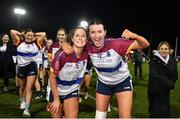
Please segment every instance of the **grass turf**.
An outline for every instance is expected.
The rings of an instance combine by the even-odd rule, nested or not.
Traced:
[[[133,104],[132,116],[136,118],[147,118],[148,116],[148,108],[147,91],[148,71],[148,64],[143,64],[143,79],[145,80],[140,80],[133,78],[134,97]],[[23,111],[19,109],[19,101],[18,94],[14,94],[15,86],[15,81],[11,80],[9,85],[10,91],[9,93],[4,93],[3,90],[3,81],[4,80],[0,79],[0,118],[21,118],[22,116]],[[50,114],[45,111],[45,108],[47,103],[45,99],[35,100],[33,97],[30,110],[32,119],[33,118],[49,118]],[[88,98],[87,100],[83,99],[82,103],[80,103],[79,116],[77,117],[82,118],[94,118],[95,112],[95,100],[92,98]],[[177,80],[176,86],[174,90],[171,94],[171,117],[176,118],[180,117],[180,98],[179,94],[180,90],[180,77],[179,75],[179,80]],[[108,112],[108,118],[117,118],[118,116],[116,98],[114,95],[111,101],[111,103],[112,109],[111,107],[111,112]],[[93,77],[89,93],[91,96],[95,97],[96,79],[96,75],[93,71]],[[129,68],[132,75],[134,78],[133,66],[131,62],[129,62]],[[180,74],[180,64],[178,64],[178,68],[179,68],[178,74]]]

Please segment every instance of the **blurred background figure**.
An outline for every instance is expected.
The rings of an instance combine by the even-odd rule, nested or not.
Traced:
[[[93,67],[89,58],[88,62],[85,72],[83,79],[83,82],[81,83],[80,90],[80,95],[79,102],[81,103],[83,98],[86,99],[88,98],[88,92],[90,88],[90,84],[92,77],[92,73]]]
[[[1,35],[0,38],[0,77],[2,77],[4,81],[4,92],[8,92],[9,90],[8,86],[9,80],[10,78],[14,78],[15,76],[15,65],[13,61],[13,57],[12,56],[16,54],[16,48],[12,43],[11,41],[10,43],[9,35],[6,33],[5,33]]]
[[[53,44],[53,40],[52,39],[48,39],[46,43],[45,49],[43,55],[43,67],[42,74],[43,72],[42,86],[44,90],[45,88],[46,87],[49,76],[50,64],[50,62],[48,62],[48,51],[52,44]]]
[[[138,49],[134,51],[133,56],[134,71],[134,75],[136,79],[138,76],[137,77],[138,71],[139,68],[139,79],[142,80],[143,80],[142,73],[143,73],[142,70],[142,65],[146,58],[147,60],[148,58],[142,50],[143,49]]]
[[[43,66],[42,68],[43,59],[43,55],[44,51],[45,48],[43,48],[39,50],[38,53],[37,58],[36,56],[37,70],[37,75],[35,83],[35,88],[36,92],[35,99],[39,99],[43,97],[42,90],[42,83],[43,77],[42,70]]]

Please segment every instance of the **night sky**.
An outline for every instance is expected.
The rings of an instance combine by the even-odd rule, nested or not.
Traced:
[[[158,43],[163,40],[167,41],[171,44],[172,48],[175,48],[175,40],[177,36],[180,36],[180,22],[178,4],[173,1],[167,2],[158,2],[150,0],[96,0],[0,0],[0,33],[7,32],[11,29],[17,29],[18,23],[18,16],[14,15],[13,9],[18,6],[27,10],[27,14],[21,17],[20,25],[20,29],[32,28],[34,32],[41,31],[46,31],[49,38],[55,38],[56,30],[60,27],[64,27],[69,30],[78,25],[81,19],[87,20],[88,21],[94,18],[100,18],[106,24],[108,32],[108,36],[113,37],[120,37],[122,31],[126,28],[134,32],[143,36],[149,40],[152,39],[151,42],[152,48],[156,48]],[[179,48],[180,46],[180,39],[179,41]]]

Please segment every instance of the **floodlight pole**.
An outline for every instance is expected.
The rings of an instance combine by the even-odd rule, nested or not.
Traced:
[[[150,45],[148,51],[148,59],[150,59],[151,49],[152,36],[152,32],[150,36],[150,42],[149,40]]]
[[[20,25],[21,19],[21,15],[18,15],[18,24],[17,29],[20,30]]]
[[[176,41],[175,48],[175,57],[177,57],[177,50],[178,46],[177,48],[178,44],[178,37],[176,37]]]
[[[15,8],[14,11],[14,12],[18,17],[18,22],[17,29],[20,30],[20,28],[21,16],[26,14],[26,10],[24,9],[19,8]]]

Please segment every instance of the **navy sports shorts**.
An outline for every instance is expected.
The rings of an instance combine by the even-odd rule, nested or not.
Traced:
[[[37,64],[35,62],[31,62],[31,63],[27,65],[22,67],[18,67],[17,72],[17,77],[20,79],[24,79],[28,77],[26,76],[37,75]]]
[[[122,82],[118,84],[114,85],[108,85],[104,83],[99,80],[98,80],[97,84],[96,91],[97,92],[101,94],[108,95],[114,95],[112,94],[117,93],[125,91],[132,91],[133,90],[131,77],[130,76],[128,77]]]
[[[64,100],[74,97],[78,97],[79,99],[80,94],[79,96],[79,91],[77,90],[74,91],[70,93],[71,94],[59,96],[59,98],[61,103],[64,103]],[[53,96],[52,91],[50,91],[49,102],[51,102],[51,104],[54,100]]]

